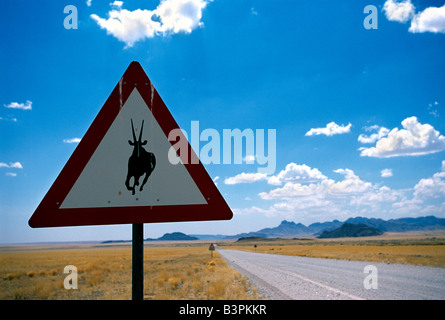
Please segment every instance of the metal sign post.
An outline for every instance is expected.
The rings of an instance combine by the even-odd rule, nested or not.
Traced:
[[[133,224],[132,227],[132,300],[143,300],[143,288],[144,272],[143,265],[144,257],[143,248],[144,244],[143,239],[143,224],[141,223],[139,224]]]

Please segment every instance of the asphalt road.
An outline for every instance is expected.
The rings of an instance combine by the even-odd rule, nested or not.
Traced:
[[[264,297],[273,300],[313,300],[347,300],[352,299],[359,300],[366,299],[389,300],[406,300],[410,299],[421,300],[428,299],[441,300],[445,299],[445,268],[440,268],[408,265],[325,259],[256,253],[217,248],[218,251],[228,264],[250,279],[251,283],[256,286]],[[364,269],[371,264],[370,270]]]

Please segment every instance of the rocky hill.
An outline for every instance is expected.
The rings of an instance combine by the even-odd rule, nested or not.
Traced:
[[[167,233],[162,236],[158,238],[147,238],[143,240],[145,241],[181,241],[198,240],[198,238],[190,236],[180,232],[175,232],[171,233]],[[127,243],[127,242],[131,243],[133,241],[129,240],[107,240],[107,241],[100,242],[104,244],[121,243]]]
[[[182,241],[186,240],[189,241],[194,240],[198,240],[198,238],[190,236],[180,232],[174,232],[172,233],[167,233],[162,236],[162,237],[156,239],[152,239],[148,238],[144,240],[146,241]]]
[[[376,236],[384,233],[378,229],[371,227],[361,223],[357,224],[345,223],[341,226],[333,230],[329,231],[323,231],[318,238],[329,238],[352,237],[357,237]]]

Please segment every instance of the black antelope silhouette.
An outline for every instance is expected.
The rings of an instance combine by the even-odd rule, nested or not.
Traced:
[[[143,119],[140,132],[138,141],[136,138],[132,118],[131,123],[133,137],[133,141],[129,140],[129,144],[134,147],[131,155],[128,161],[128,171],[126,179],[125,184],[128,190],[132,191],[132,195],[136,194],[135,193],[135,189],[139,184],[139,178],[145,174],[145,176],[139,191],[142,191],[145,184],[148,178],[153,171],[156,165],[156,159],[154,154],[145,150],[143,146],[147,144],[147,140],[142,141],[142,136],[144,121]],[[132,188],[130,185],[130,181],[131,177],[134,177],[134,182]]]

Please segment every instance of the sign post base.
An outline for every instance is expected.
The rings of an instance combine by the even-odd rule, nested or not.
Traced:
[[[132,300],[143,300],[143,281],[144,276],[143,267],[144,257],[143,248],[144,244],[143,235],[143,224],[142,223],[138,224],[132,224]]]

